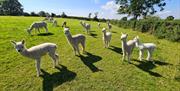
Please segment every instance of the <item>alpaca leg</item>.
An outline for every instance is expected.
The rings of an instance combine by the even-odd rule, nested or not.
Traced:
[[[78,55],[80,55],[79,46],[77,44],[76,49],[78,53]]]
[[[109,48],[109,41],[107,41],[107,48]]]
[[[139,53],[139,60],[142,61],[144,51],[143,53],[143,50],[140,50]]]
[[[87,30],[86,28],[87,34],[89,34],[88,28]]]
[[[105,46],[106,44],[106,48],[108,48],[108,42],[107,40]]]
[[[37,34],[37,28],[35,28],[35,34]]]
[[[148,51],[148,55],[146,59],[148,61],[152,60],[151,59],[151,50],[146,50]]]
[[[39,77],[41,72],[40,69],[40,61],[41,61],[39,57],[38,59],[36,59],[35,63],[36,61],[36,66],[37,76]]]
[[[147,60],[150,61],[151,61],[153,49],[149,49],[148,51],[148,55]]]
[[[57,61],[57,57],[55,53],[56,52],[51,52],[50,54],[49,52],[49,56],[52,58],[53,64],[53,68],[55,68]]]
[[[88,33],[90,33],[90,27],[88,30]]]
[[[125,60],[126,53],[123,49],[123,56],[122,60]]]
[[[77,51],[75,47],[73,46],[75,56],[76,54],[77,56],[76,51]]]
[[[37,27],[38,33],[40,33],[39,27],[38,29]]]
[[[46,31],[46,33],[48,33],[48,29],[46,25],[45,27]]]
[[[131,54],[129,52],[127,55],[128,62],[130,63],[130,60],[131,56],[130,58]]]
[[[83,53],[85,53],[85,41],[83,42],[81,42]]]
[[[88,30],[86,29],[87,34],[88,34]]]
[[[29,35],[31,35],[31,31],[33,30],[29,29],[31,30],[28,30]]]
[[[108,42],[108,48],[110,45],[110,39]]]
[[[106,43],[105,39],[103,39],[104,47],[105,49],[106,47]]]
[[[60,64],[59,63],[59,56],[56,52],[55,54],[56,60],[56,65]]]

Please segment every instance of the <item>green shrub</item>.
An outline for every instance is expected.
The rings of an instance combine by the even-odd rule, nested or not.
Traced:
[[[163,38],[167,39],[171,41],[175,41],[180,42],[180,20],[175,20],[171,21],[173,20],[169,21],[167,20],[153,19],[150,18],[146,19],[138,20],[136,24],[136,30],[142,32],[142,33],[146,32],[150,32],[149,33],[154,35],[158,38],[163,39]],[[132,28],[133,24],[134,24],[134,20],[125,21],[121,20],[112,20],[111,23],[120,27],[125,28]]]

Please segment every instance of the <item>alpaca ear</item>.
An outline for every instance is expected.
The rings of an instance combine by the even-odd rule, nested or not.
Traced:
[[[136,36],[137,39],[139,39],[139,36]]]
[[[25,40],[22,40],[22,44],[25,44]]]
[[[10,42],[14,45],[16,45],[16,42],[11,40]]]

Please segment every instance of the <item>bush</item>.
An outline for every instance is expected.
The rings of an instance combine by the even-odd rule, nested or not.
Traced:
[[[167,39],[171,41],[175,41],[180,42],[180,20],[175,20],[171,21],[156,19],[152,18],[148,18],[146,19],[138,20],[136,26],[136,30],[142,32],[142,33],[147,32],[154,35],[158,38],[163,39],[163,38]],[[134,24],[134,20],[125,21],[123,20],[111,20],[111,23],[120,27],[127,28],[132,28],[133,24]]]
[[[26,12],[24,12],[23,15],[26,16],[30,16],[30,14]]]

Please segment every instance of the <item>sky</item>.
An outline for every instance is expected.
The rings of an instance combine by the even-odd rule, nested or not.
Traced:
[[[63,12],[70,16],[80,16],[87,17],[89,13],[92,13],[94,15],[95,12],[99,12],[99,18],[114,19],[120,19],[127,15],[121,15],[117,14],[118,5],[115,4],[115,0],[19,0],[20,2],[23,6],[25,12],[31,12],[33,11],[37,13],[37,12],[41,11],[45,11],[51,13],[61,14]],[[180,0],[165,0],[166,2],[165,10],[161,12],[158,12],[154,15],[157,16],[158,16],[164,19],[165,18],[168,16],[173,15],[176,19],[180,19]]]

